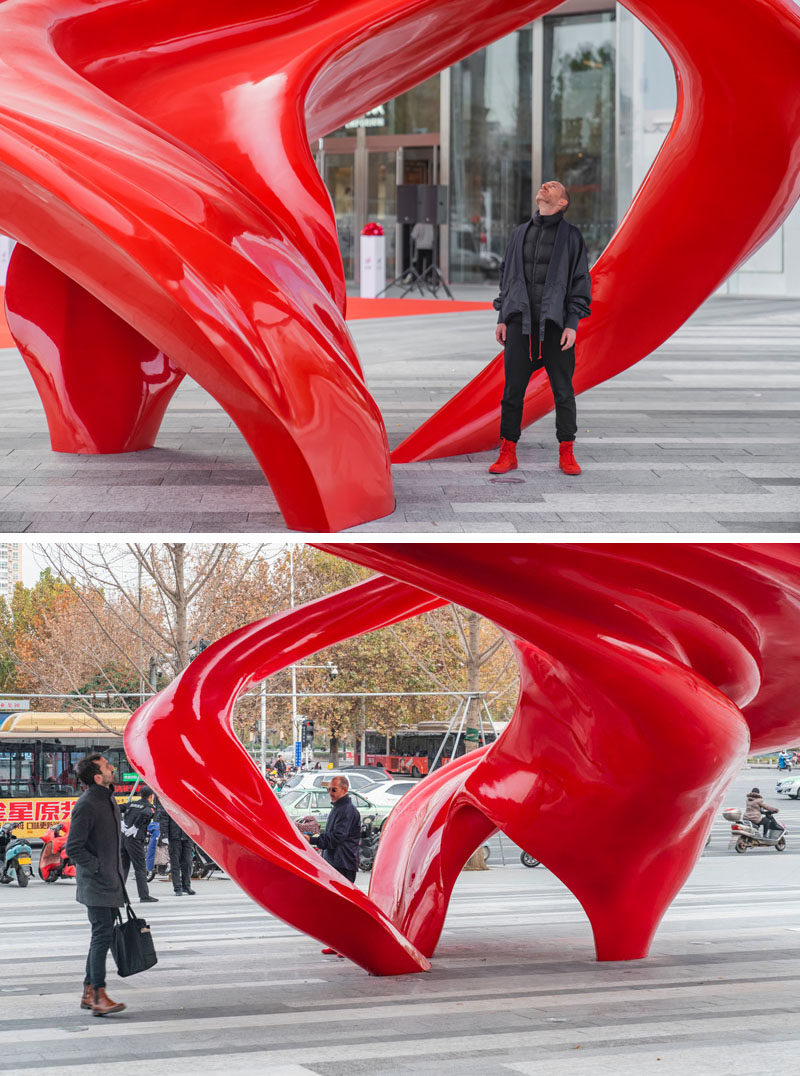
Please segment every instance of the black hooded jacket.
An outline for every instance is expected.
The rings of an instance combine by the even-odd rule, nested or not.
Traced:
[[[581,232],[560,215],[551,240],[550,227],[540,225],[542,218],[537,215],[517,227],[512,232],[500,270],[500,293],[493,305],[498,311],[498,322],[506,323],[516,317],[522,319],[522,330],[525,335],[531,334],[532,319],[532,303],[538,299],[539,339],[544,339],[546,321],[551,320],[561,328],[577,329],[579,319],[590,316],[591,286],[586,248]],[[528,249],[530,289],[525,270],[526,235],[535,228],[537,233],[532,250],[529,236]],[[544,280],[541,271],[548,249],[550,253]]]

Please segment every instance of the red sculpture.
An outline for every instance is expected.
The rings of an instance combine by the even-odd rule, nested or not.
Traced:
[[[129,759],[192,836],[265,908],[379,975],[424,970],[438,940],[453,883],[469,854],[497,828],[545,863],[575,894],[591,921],[599,960],[644,957],[661,917],[694,865],[728,784],[748,752],[786,743],[800,733],[794,693],[800,625],[800,549],[792,545],[502,545],[426,545],[350,545],[321,547],[384,573],[357,586],[239,630],[206,649],[172,684],[133,714],[124,738]],[[456,760],[421,782],[391,813],[373,870],[369,898],[331,869],[304,843],[231,730],[234,700],[255,681],[344,638],[408,618],[452,600],[493,619],[512,643],[520,669],[521,693],[513,720],[495,743]],[[607,836],[581,839],[598,817]]]
[[[389,513],[394,505],[386,433],[344,322],[344,280],[330,200],[309,152],[309,141],[552,9],[557,0],[340,0],[282,4],[107,0],[4,0],[0,5],[0,230],[21,243],[11,262],[6,295],[8,322],[44,401],[53,447],[62,452],[123,452],[151,446],[169,399],[185,373],[216,397],[248,440],[291,527],[309,531],[339,530]],[[639,360],[670,335],[718,284],[779,225],[798,197],[800,18],[791,0],[711,0],[700,9],[689,0],[632,0],[628,7],[659,35],[675,61],[681,93],[675,128],[594,274],[595,312],[582,333],[576,387],[583,390]],[[396,462],[491,447],[495,441],[502,374],[497,360],[395,452]],[[549,393],[542,378],[532,382],[525,422],[551,409]],[[738,154],[758,130],[758,179],[753,181]]]

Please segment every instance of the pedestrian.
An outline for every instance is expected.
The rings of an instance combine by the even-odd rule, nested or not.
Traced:
[[[563,219],[570,202],[565,185],[554,180],[542,184],[536,196],[537,212],[512,232],[500,270],[500,293],[493,306],[498,310],[496,341],[504,346],[505,386],[501,404],[500,457],[488,468],[491,473],[501,474],[517,468],[516,445],[520,437],[524,397],[531,374],[543,366],[549,380],[555,405],[556,436],[559,443],[559,466],[566,475],[577,475],[582,472],[574,456],[574,443],[577,430],[576,406],[572,380],[575,367],[575,343],[579,320],[590,315],[591,287],[586,247],[580,230]]]
[[[119,807],[114,796],[114,767],[102,754],[94,753],[79,760],[75,768],[78,778],[86,788],[73,808],[66,852],[76,869],[76,900],[86,906],[91,929],[91,937],[80,1007],[91,1010],[94,1016],[104,1016],[124,1010],[125,1004],[112,1001],[106,993],[106,961],[117,911],[125,902],[121,857],[121,827]]]
[[[147,833],[148,837],[146,855],[146,868],[148,875],[155,870],[155,859],[156,849],[160,828],[158,823],[154,817],[147,828]]]
[[[427,270],[433,263],[434,233],[434,227],[432,223],[422,222],[416,222],[411,231],[411,237],[414,247],[414,268],[417,274],[424,276]]]
[[[175,895],[195,895],[195,891],[191,886],[191,872],[194,842],[177,823],[171,817],[162,803],[159,808],[158,820],[160,829],[159,844],[166,842],[168,846],[173,888]]]
[[[327,820],[324,832],[308,838],[311,844],[322,849],[323,858],[333,867],[353,883],[356,877],[361,829],[361,820],[360,815],[349,795],[349,782],[346,776],[336,776],[331,779],[328,789],[332,808]],[[327,947],[322,950],[323,955],[336,955],[336,950]]]
[[[123,873],[123,880],[127,882],[130,866],[133,865],[138,894],[140,902],[157,902],[158,898],[150,895],[148,885],[145,847],[148,840],[148,829],[154,817],[153,790],[146,786],[141,786],[137,800],[132,802],[126,807],[122,824],[122,848],[121,857]]]

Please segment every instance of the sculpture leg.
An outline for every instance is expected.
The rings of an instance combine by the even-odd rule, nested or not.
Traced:
[[[31,250],[18,243],[10,260],[5,296],[8,325],[36,385],[46,413],[52,448],[60,452],[94,454],[131,452],[153,447],[167,405],[184,375],[168,357],[94,297]]]

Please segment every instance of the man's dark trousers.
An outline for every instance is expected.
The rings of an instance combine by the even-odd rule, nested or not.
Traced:
[[[504,353],[505,389],[501,406],[501,437],[516,443],[520,437],[525,392],[532,373],[543,364],[549,380],[555,404],[556,434],[558,441],[574,441],[577,429],[576,406],[572,382],[575,366],[575,346],[562,351],[560,344],[562,331],[555,322],[548,320],[545,324],[545,335],[541,345],[541,361],[539,357],[539,325],[533,321],[531,337],[522,333],[522,320],[514,319],[508,322]]]
[[[191,888],[191,873],[193,842],[189,839],[172,839],[168,843],[173,888],[177,892]]]
[[[124,880],[127,882],[130,866],[133,865],[134,872],[139,898],[143,899],[150,895],[146,876],[145,843],[135,837],[123,837],[121,852],[121,857]]]
[[[107,954],[110,947],[113,926],[117,915],[117,909],[109,907],[88,905],[87,910],[88,917],[91,927],[91,935],[90,946],[86,966],[85,985],[90,985],[95,988],[105,987],[106,983],[105,975]]]

